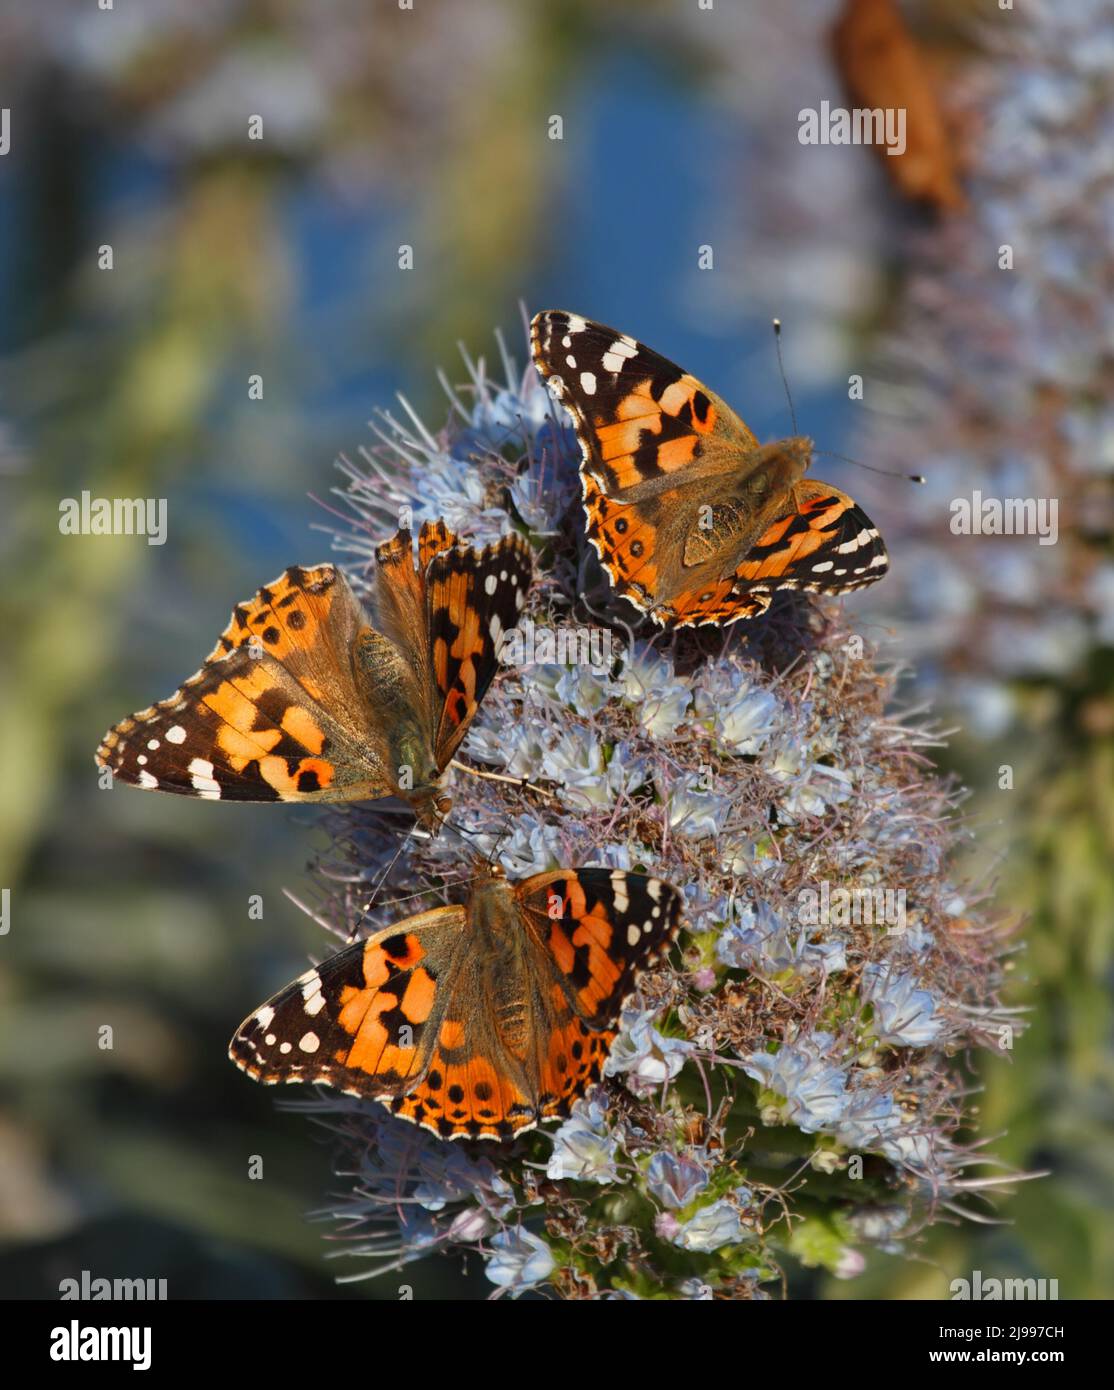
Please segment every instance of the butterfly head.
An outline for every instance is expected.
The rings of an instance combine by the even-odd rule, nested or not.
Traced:
[[[753,454],[753,466],[749,468],[746,477],[747,489],[752,492],[760,490],[772,496],[781,496],[804,477],[810,467],[814,442],[806,436],[791,436],[762,446]],[[763,499],[755,497],[753,502],[758,503]]]
[[[436,783],[418,786],[405,794],[414,811],[418,824],[432,835],[436,835],[446,820],[453,804],[451,797],[444,793]]]

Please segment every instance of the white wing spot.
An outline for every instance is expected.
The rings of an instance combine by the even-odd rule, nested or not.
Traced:
[[[266,1028],[272,1021],[274,1017],[274,1009],[269,1005],[264,1005],[256,1011],[254,1018],[261,1028]]]
[[[825,572],[833,569],[834,561],[827,561],[816,563],[811,567],[815,572]]]
[[[184,743],[186,738],[186,731],[181,725],[174,725],[166,731],[165,737],[168,742],[177,745]]]
[[[264,1041],[267,1046],[273,1046],[276,1040],[276,1035],[272,1032],[270,1032],[265,1035]]]
[[[280,1044],[279,1050],[283,1055],[290,1053],[293,1045],[289,1041],[285,1041]]]
[[[639,943],[641,936],[640,928],[632,922],[628,927],[627,934],[627,942],[630,947],[636,947]]]
[[[299,1046],[301,1050],[311,1053],[316,1051],[320,1045],[320,1040],[314,1032],[309,1031],[302,1036],[299,1042]]]
[[[484,585],[485,592],[488,596],[492,596],[496,591],[498,583],[497,576],[493,573],[487,576]]]
[[[326,1001],[321,989],[320,977],[314,971],[312,975],[303,985],[302,994],[306,1014],[314,1018],[325,1006]]]
[[[191,781],[194,788],[203,799],[220,799],[220,785],[213,777],[213,764],[207,760],[196,758],[190,761],[188,769],[191,775]]]
[[[596,379],[594,374],[589,372],[582,372],[580,376],[580,383],[583,390],[587,395],[594,395],[596,390]]]
[[[138,784],[142,787],[148,789],[154,789],[159,786],[158,779],[144,769],[138,774]]]
[[[160,742],[157,738],[148,739],[147,745],[148,749],[153,751],[158,749]]]
[[[631,341],[621,338],[613,342],[602,358],[602,363],[605,369],[613,373],[619,372],[622,368],[624,360],[636,356],[638,347]]]

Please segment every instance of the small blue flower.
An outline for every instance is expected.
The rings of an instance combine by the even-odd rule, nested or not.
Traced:
[[[655,737],[665,737],[673,733],[684,717],[692,701],[692,692],[689,686],[674,678],[670,663],[651,648],[643,644],[635,644],[628,653],[619,678],[624,697],[629,703],[639,706],[639,719],[644,729]]]
[[[609,1131],[605,1111],[601,1105],[590,1101],[578,1103],[570,1116],[553,1135],[553,1150],[547,1166],[547,1176],[553,1181],[570,1180],[589,1181],[605,1184],[613,1181],[619,1176],[614,1161],[619,1139]]]
[[[792,737],[780,746],[773,760],[766,767],[773,778],[782,784],[781,808],[787,817],[822,816],[829,806],[838,805],[849,798],[853,790],[851,774],[843,768],[812,761],[813,749]]]
[[[621,1016],[621,1030],[614,1042],[604,1068],[605,1076],[625,1075],[627,1086],[638,1095],[656,1090],[679,1073],[694,1046],[686,1040],[663,1037],[653,1025],[654,1012],[640,1012],[634,1009],[626,1009]]]
[[[844,944],[837,940],[815,943],[810,940],[810,928],[804,925],[790,925],[782,921],[767,902],[760,900],[755,903],[744,903],[737,908],[738,920],[729,923],[720,934],[716,943],[717,958],[728,967],[755,969],[765,975],[774,975],[791,968],[804,976],[820,970],[825,973],[847,969]]]
[[[739,1244],[746,1236],[738,1211],[725,1200],[718,1200],[701,1209],[689,1220],[682,1225],[673,1239],[676,1245],[690,1251],[710,1254],[726,1246]]]
[[[776,1053],[754,1052],[743,1057],[745,1071],[764,1086],[785,1099],[785,1119],[807,1133],[814,1133],[838,1122],[847,1108],[847,1079],[844,1071],[826,1060],[822,1052],[831,1044],[830,1034],[818,1033],[795,1044],[783,1043]]]
[[[945,1022],[938,1012],[932,994],[920,986],[914,974],[898,970],[889,962],[885,964],[871,963],[863,971],[862,997],[873,1005],[875,1016],[875,1033],[880,1041],[902,1046],[926,1046],[938,1039],[944,1030]]]
[[[680,1210],[708,1185],[708,1173],[698,1162],[686,1156],[677,1157],[667,1151],[659,1151],[651,1159],[647,1172],[647,1188],[666,1207]]]
[[[695,693],[695,709],[700,718],[711,723],[721,743],[736,754],[758,754],[776,729],[781,709],[778,699],[770,692],[754,686],[742,670],[735,666],[710,664],[699,673]]]
[[[544,776],[559,784],[563,788],[562,799],[569,806],[584,810],[611,805],[615,790],[622,780],[622,768],[608,764],[602,744],[589,729],[573,724],[555,745],[546,749],[541,761],[541,769]]]
[[[723,796],[702,788],[700,774],[693,773],[672,786],[667,797],[667,812],[671,829],[694,839],[717,836],[731,811],[730,802]]]
[[[546,1280],[557,1264],[549,1248],[542,1239],[521,1227],[502,1231],[495,1235],[490,1243],[493,1252],[487,1262],[485,1272],[490,1281],[500,1287],[515,1292],[523,1292]]]
[[[615,694],[615,684],[610,680],[606,671],[600,672],[588,665],[579,665],[563,669],[555,687],[555,694],[562,703],[582,713],[589,713],[600,709]]]

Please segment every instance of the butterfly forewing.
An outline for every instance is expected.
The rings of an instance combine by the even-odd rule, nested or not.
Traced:
[[[532,578],[532,560],[529,545],[518,536],[508,535],[478,553],[471,548],[455,547],[434,554],[426,573],[426,597],[433,678],[442,700],[435,739],[437,766],[443,769],[453,757],[499,667],[504,637],[513,630],[525,605]]]
[[[532,323],[532,348],[535,362],[551,390],[573,416],[585,457],[584,465],[607,495],[630,500],[638,495],[640,486],[667,475],[676,483],[685,469],[707,456],[711,441],[743,454],[757,447],[757,440],[733,410],[703,384],[675,364],[624,333],[564,311],[544,311]]]
[[[783,587],[837,593],[872,584],[886,572],[889,560],[880,533],[860,507],[846,494],[814,479],[805,479],[792,489],[787,510],[777,517],[748,552],[735,574],[741,586],[764,586],[769,590]]]
[[[522,909],[576,1015],[592,1029],[608,1028],[617,1021],[624,1002],[637,987],[638,975],[668,951],[680,927],[682,895],[668,882],[639,873],[591,867],[540,874],[525,881],[517,890]]]
[[[439,983],[449,976],[455,955],[461,944],[466,915],[462,907],[450,905],[419,914],[347,947],[292,982],[244,1021],[230,1043],[229,1056],[243,1070],[262,1083],[322,1082],[350,1094],[386,1100],[411,1092],[428,1072],[444,1010],[444,995],[439,995]]]

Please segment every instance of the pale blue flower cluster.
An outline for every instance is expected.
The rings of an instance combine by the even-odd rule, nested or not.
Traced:
[[[952,1136],[956,1107],[944,1048],[987,1025],[997,977],[982,955],[959,980],[946,979],[936,931],[941,906],[956,894],[944,875],[950,843],[948,791],[927,779],[910,791],[908,753],[931,735],[877,713],[871,672],[860,690],[845,652],[814,647],[790,676],[772,677],[739,641],[720,655],[683,666],[668,639],[615,627],[621,638],[608,661],[550,660],[508,664],[487,695],[459,757],[504,781],[452,774],[453,814],[441,836],[407,842],[405,862],[389,867],[396,840],[350,816],[343,837],[363,883],[386,870],[390,893],[429,886],[428,903],[459,899],[469,857],[499,861],[514,880],[562,867],[596,865],[655,872],[683,890],[687,931],[665,965],[626,1002],[598,1084],[556,1125],[526,1138],[511,1152],[476,1158],[389,1118],[366,1119],[352,1197],[336,1214],[360,1212],[382,1226],[381,1257],[400,1263],[435,1249],[464,1246],[478,1251],[499,1294],[514,1296],[548,1285],[604,1297],[648,1297],[651,1286],[620,1274],[613,1252],[637,1239],[630,1227],[608,1221],[609,1201],[632,1188],[643,1202],[638,1241],[664,1241],[691,1263],[685,1275],[660,1276],[671,1297],[703,1297],[707,1287],[753,1297],[786,1246],[776,1226],[792,1194],[760,1191],[717,1126],[715,1096],[729,1075],[739,1133],[767,1125],[796,1136],[787,1178],[810,1159],[815,1182],[857,1154],[872,1153],[913,1179],[901,1210],[908,1219],[918,1193],[949,1193],[963,1162]],[[473,375],[473,405],[444,440],[431,437],[418,422],[390,425],[410,472],[393,493],[483,539],[516,523],[544,543],[575,504],[577,447],[544,393],[520,386],[511,369],[498,389]],[[823,881],[830,888],[909,889],[900,930],[885,921],[806,917],[800,895]],[[541,573],[529,636],[578,619],[552,573]],[[863,1255],[846,1245],[830,1258],[834,1275],[854,1278]],[[399,1170],[414,1174],[402,1207],[391,1209]],[[367,920],[378,927],[398,919],[388,906],[376,906]],[[509,515],[485,504],[501,488],[512,500]],[[862,1208],[878,1205],[879,1187],[863,1184]],[[985,1008],[964,1012],[951,1000],[985,999]],[[901,1237],[896,1218],[881,1237],[890,1246]],[[363,507],[368,489],[357,479],[352,488]],[[352,1110],[337,1105],[351,1136]],[[833,1009],[844,1023],[821,1026]]]

